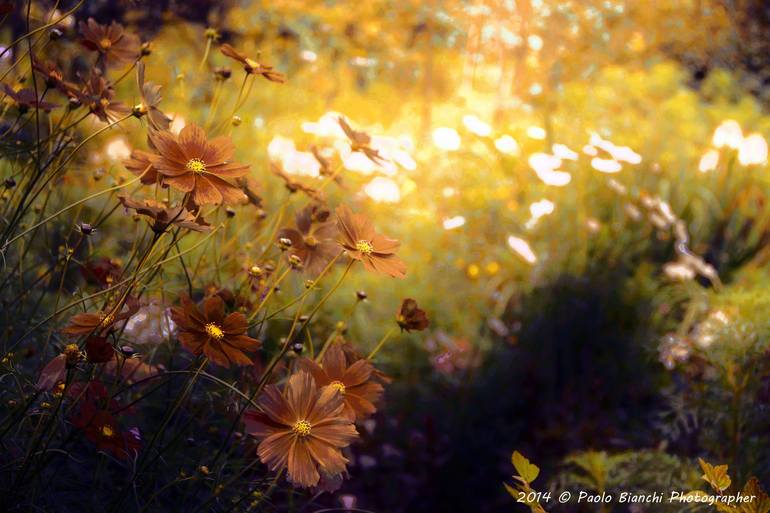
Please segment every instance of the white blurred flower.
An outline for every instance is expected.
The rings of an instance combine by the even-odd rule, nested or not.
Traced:
[[[625,162],[631,164],[638,164],[642,162],[642,157],[628,146],[618,146],[606,139],[603,139],[598,133],[592,133],[590,137],[590,147],[599,148],[610,154],[613,160]],[[586,147],[584,147],[584,152],[586,152]],[[596,152],[592,155],[595,156]]]
[[[108,157],[112,160],[117,161],[126,159],[131,155],[131,150],[124,138],[120,137],[109,142],[106,147],[106,153]]]
[[[517,156],[520,154],[520,148],[517,142],[514,138],[509,135],[505,134],[495,140],[495,148],[502,153],[510,155]]]
[[[350,152],[348,148],[348,152],[340,152],[342,163],[345,169],[365,175],[370,175],[382,169],[364,154],[360,152]]]
[[[719,332],[725,328],[730,322],[730,320],[726,313],[721,310],[715,310],[710,312],[708,316],[700,323],[696,327],[694,331],[693,338],[696,344],[702,349],[706,349],[712,345],[717,339]]]
[[[637,153],[633,151],[630,147],[626,146],[615,146],[613,151],[610,152],[612,156],[615,160],[625,162],[631,164],[638,164],[642,162],[642,157]]]
[[[300,52],[300,57],[303,61],[310,62],[315,62],[317,59],[317,54],[314,52],[310,50],[305,49]]]
[[[293,140],[277,135],[270,142],[267,148],[270,159],[274,162],[280,163],[282,168],[287,174],[316,177],[320,177],[320,164],[310,152],[305,152],[297,151]]]
[[[546,131],[542,127],[536,126],[531,126],[526,129],[527,136],[532,139],[539,140],[544,140],[546,137]]]
[[[528,162],[530,166],[541,180],[548,185],[557,186],[564,186],[571,182],[571,174],[555,169],[561,165],[561,158],[545,153],[535,153],[529,156]]]
[[[543,40],[540,36],[536,35],[530,35],[527,39],[528,46],[535,51],[539,51],[543,46]]]
[[[488,124],[475,115],[470,114],[463,117],[463,123],[468,130],[478,136],[483,137],[488,137],[492,132],[492,127]]]
[[[463,216],[456,216],[452,217],[443,219],[443,228],[446,230],[452,230],[461,227],[465,224],[466,220]]]
[[[370,147],[376,150],[384,161],[395,163],[408,170],[413,170],[417,167],[416,163],[412,157],[408,152],[403,139],[389,136],[375,135],[371,137]],[[391,171],[396,172],[395,167]],[[388,167],[384,163],[383,167]]]
[[[736,120],[725,120],[716,128],[713,134],[712,141],[713,146],[717,148],[729,147],[737,150],[743,140],[742,129]]]
[[[608,173],[608,174],[620,172],[623,169],[620,163],[612,159],[603,159],[598,157],[594,157],[591,161],[591,165],[594,169],[603,173]]]
[[[714,149],[710,149],[700,159],[698,168],[701,173],[709,172],[715,170],[718,164],[719,160],[719,151]]]
[[[350,60],[351,65],[359,67],[373,67],[376,63],[376,59],[372,58],[369,58],[361,56],[356,56]]]
[[[521,238],[511,235],[507,239],[508,246],[512,249],[518,254],[526,261],[531,264],[534,264],[537,260],[536,256],[529,245],[528,242]]]
[[[186,122],[185,118],[179,115],[172,115],[172,121],[169,128],[171,132],[178,135],[185,126]]]
[[[376,202],[387,203],[397,203],[401,198],[401,194],[398,186],[394,181],[389,178],[383,177],[374,177],[364,188],[364,192]]]
[[[274,161],[281,161],[285,154],[296,151],[295,144],[293,140],[279,135],[275,135],[268,145],[267,149],[270,159]]]
[[[432,134],[432,138],[434,145],[440,149],[447,151],[455,151],[459,149],[461,145],[461,139],[457,131],[449,127],[437,127]]]
[[[537,172],[548,170],[552,171],[561,166],[562,161],[560,157],[546,153],[538,152],[530,155],[528,162],[530,166]]]
[[[321,137],[328,137],[338,139],[346,140],[347,138],[339,123],[338,118],[343,115],[333,110],[322,115],[317,122],[303,122],[301,125],[301,129],[305,132]]]
[[[628,202],[624,207],[625,212],[632,220],[637,221],[641,219],[642,215],[641,211],[634,205]]]
[[[578,160],[579,155],[567,146],[559,143],[552,144],[552,151],[554,155],[564,160]]]
[[[283,170],[288,174],[303,176],[320,177],[320,164],[313,154],[309,152],[294,151],[290,153],[285,154],[281,162]]]
[[[544,199],[539,201],[532,203],[529,208],[531,215],[533,219],[538,219],[546,215],[553,213],[555,207],[554,203],[546,199]]]
[[[457,190],[455,188],[449,187],[444,187],[442,190],[442,194],[445,198],[449,198],[457,194]]]
[[[591,217],[586,220],[586,227],[590,233],[598,233],[601,228],[601,225],[600,221],[592,217]]]
[[[742,140],[739,148],[738,159],[741,164],[745,166],[754,165],[760,165],[767,162],[768,154],[768,146],[766,141],[763,136],[757,133],[753,133]]]
[[[598,151],[596,147],[592,145],[588,144],[590,145],[584,145],[582,149],[583,153],[590,156],[596,156],[598,155]]]
[[[688,281],[694,279],[697,273],[687,264],[680,262],[668,262],[663,267],[663,272],[669,279],[677,281]]]
[[[135,344],[141,345],[148,344],[158,344],[168,339],[174,335],[177,329],[176,325],[171,318],[170,309],[165,307],[157,301],[152,300],[148,305],[140,307],[138,311],[127,320],[125,324],[124,334],[128,340]]]
[[[659,346],[659,360],[668,370],[672,370],[677,364],[688,360],[691,353],[691,347],[687,340],[674,334],[666,334],[663,338]]]
[[[531,230],[537,223],[540,218],[546,215],[553,213],[555,207],[554,203],[546,199],[541,200],[530,204],[529,209],[531,217],[527,222],[526,227]]]

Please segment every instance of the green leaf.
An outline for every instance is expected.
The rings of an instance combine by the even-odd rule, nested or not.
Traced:
[[[540,471],[539,467],[533,464],[525,457],[517,451],[514,451],[511,460],[513,465],[521,478],[528,483],[533,482],[538,476]]]
[[[503,482],[503,484],[506,490],[514,499],[518,499],[519,495],[519,491],[510,486],[508,483]]]

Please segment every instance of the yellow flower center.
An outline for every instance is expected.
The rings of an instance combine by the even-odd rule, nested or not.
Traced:
[[[206,164],[202,159],[198,158],[192,158],[187,162],[185,167],[189,171],[196,173],[202,173],[206,171]]]
[[[220,340],[224,337],[224,333],[220,327],[214,323],[210,323],[205,326],[206,333],[213,339]]]
[[[311,431],[311,425],[308,421],[304,420],[299,420],[294,424],[292,428],[292,432],[301,437],[304,437],[309,435]]]
[[[101,429],[101,433],[104,437],[109,438],[114,437],[115,433],[112,427],[108,425],[104,425]]]
[[[101,39],[99,43],[100,47],[105,50],[109,49],[111,47],[112,43],[110,39],[105,37],[106,38]]]
[[[305,236],[304,241],[305,245],[312,248],[318,245],[318,241],[314,236],[310,235],[306,237]]]
[[[340,394],[344,394],[346,389],[345,385],[340,381],[333,381],[328,385],[339,391]]]
[[[357,241],[355,246],[357,251],[367,255],[372,253],[374,249],[370,241],[363,240]]]

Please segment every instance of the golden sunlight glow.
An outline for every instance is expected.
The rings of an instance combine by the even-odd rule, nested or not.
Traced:
[[[766,141],[762,135],[757,133],[752,133],[740,142],[738,157],[739,162],[744,166],[765,164],[767,162],[768,154],[768,146]]]
[[[455,151],[459,149],[461,145],[461,139],[457,131],[449,127],[437,127],[432,134],[432,138],[434,145],[440,149],[447,151]]]
[[[507,239],[508,246],[512,249],[528,263],[533,264],[537,261],[537,257],[529,246],[528,242],[521,238],[511,235]]]
[[[395,203],[401,200],[401,194],[398,186],[394,181],[389,178],[383,177],[376,177],[364,187],[364,192],[372,199],[377,202],[384,203]]]
[[[700,159],[698,168],[701,173],[704,173],[715,170],[719,162],[719,151],[714,149],[710,149]]]
[[[714,147],[719,148],[728,147],[734,149],[738,149],[743,139],[742,130],[737,121],[733,120],[725,120],[715,129],[712,139],[712,143]]]

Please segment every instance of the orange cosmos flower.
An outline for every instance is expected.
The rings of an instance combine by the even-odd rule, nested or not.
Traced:
[[[258,74],[262,76],[266,79],[273,82],[282,83],[286,81],[285,75],[273,70],[272,66],[266,65],[258,62],[248,57],[228,44],[224,44],[219,48],[222,54],[239,62],[243,65],[247,74]]]
[[[101,58],[109,65],[117,65],[126,64],[137,59],[140,54],[140,42],[138,36],[125,32],[123,26],[113,21],[109,26],[97,23],[92,17],[85,22],[80,22],[79,29],[82,36],[81,43],[90,50],[99,52]]]
[[[342,205],[336,209],[338,230],[340,234],[338,240],[339,244],[345,249],[351,258],[362,261],[367,270],[399,278],[404,278],[406,271],[406,267],[403,261],[395,254],[401,244],[397,241],[376,233],[370,220],[361,214],[354,214],[349,207]]]
[[[337,388],[343,398],[345,405],[343,413],[352,420],[361,420],[373,414],[376,410],[374,403],[379,399],[383,391],[382,385],[371,380],[374,369],[373,365],[366,359],[359,359],[349,365],[341,343],[332,343],[324,355],[321,366],[311,359],[303,358],[298,364],[300,368],[311,373],[318,386],[331,386]]]
[[[352,128],[344,117],[340,116],[338,118],[339,124],[347,136],[351,145],[351,150],[363,152],[370,160],[376,164],[381,164],[384,159],[381,157],[378,151],[370,146],[372,140],[370,135],[365,132],[356,130]]]
[[[330,212],[323,206],[319,204],[312,204],[299,211],[296,215],[296,228],[284,228],[278,233],[279,238],[288,238],[292,243],[289,253],[299,257],[306,272],[312,275],[317,275],[324,269],[331,259],[340,253],[339,247],[333,238],[338,234],[335,224],[329,221]]]
[[[158,106],[162,100],[161,91],[161,86],[150,82],[145,82],[145,67],[143,62],[137,63],[137,83],[141,100],[139,104],[134,107],[134,112],[137,117],[147,115],[153,128],[157,130],[167,130],[172,120],[160,110]]]
[[[155,233],[163,233],[172,224],[180,227],[199,232],[206,232],[211,230],[211,226],[201,217],[194,214],[181,205],[172,208],[150,199],[137,200],[124,196],[119,196],[119,200],[126,209],[133,209],[138,214],[145,216],[151,220],[150,225],[152,229]]]
[[[418,307],[417,301],[411,298],[404,299],[396,317],[397,324],[398,324],[402,331],[410,332],[412,330],[421,331],[425,329],[429,326],[429,320],[426,314],[426,312]]]
[[[226,316],[222,298],[218,296],[212,296],[206,299],[202,311],[188,297],[181,297],[182,306],[171,308],[172,319],[177,325],[179,329],[178,337],[183,346],[196,355],[203,353],[214,363],[223,367],[228,367],[232,364],[241,365],[251,365],[252,361],[244,352],[251,352],[257,350],[261,345],[261,341],[247,336],[248,322],[245,316],[239,312],[234,312]]]
[[[290,377],[282,392],[276,385],[267,386],[259,400],[260,411],[252,410],[245,413],[245,423],[247,432],[261,440],[257,451],[261,461],[274,471],[287,467],[289,480],[300,487],[311,487],[317,485],[322,475],[326,477],[336,476],[344,472],[348,461],[342,454],[341,449],[349,445],[357,436],[357,431],[349,418],[343,414],[344,402],[336,387],[328,386],[319,389],[309,372],[300,371]]]
[[[229,182],[225,178],[237,178],[248,174],[249,166],[233,162],[234,147],[230,138],[225,135],[208,140],[203,129],[193,123],[185,126],[177,136],[168,131],[150,132],[150,142],[159,154],[151,157],[152,164],[162,176],[162,182],[183,192],[191,193],[191,198],[197,205],[225,203],[230,204],[239,203],[247,199],[239,187]]]

